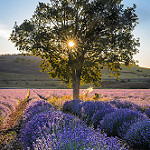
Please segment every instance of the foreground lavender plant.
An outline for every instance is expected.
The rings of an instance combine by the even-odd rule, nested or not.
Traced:
[[[88,127],[80,121],[78,120],[79,121],[75,120],[77,121],[70,122],[69,126],[62,126],[64,127],[60,130],[59,130],[56,132],[51,133],[51,130],[45,126],[43,128],[39,128],[39,130],[41,134],[36,140],[33,145],[35,150],[43,149],[50,150],[59,150],[57,149],[64,150],[93,150],[99,150],[106,149],[104,150],[121,149],[127,149],[129,148],[125,146],[127,145],[122,145],[118,139],[113,137],[107,137],[106,134],[101,134],[101,133],[98,129],[97,133],[94,129],[90,128],[86,128]]]
[[[105,102],[101,101],[97,101],[93,102],[91,101],[88,101],[84,102],[75,104],[72,108],[73,113],[80,117],[81,118],[85,121],[86,121],[87,124],[94,124],[96,127],[98,123],[107,112],[110,113],[108,112],[113,112],[114,108],[109,104]],[[98,110],[99,112],[99,116],[99,117],[97,116],[98,114],[96,114]]]
[[[79,100],[80,99],[74,99],[76,100],[66,101],[63,106],[63,111],[64,111],[72,113],[73,112],[72,108],[73,110],[73,106],[83,101]]]
[[[145,114],[150,118],[150,108],[148,108],[145,110]]]
[[[100,122],[105,115],[108,114],[109,114],[115,111],[115,109],[111,107],[109,108],[105,107],[107,108],[103,107],[102,109],[96,111],[96,112],[93,116],[91,122],[92,125],[93,123],[95,130],[100,124]]]
[[[28,146],[31,149],[33,149],[33,142],[35,142],[35,141],[40,135],[40,133],[38,129],[40,127],[46,126],[48,125],[48,121],[52,121],[51,113],[52,113],[50,110],[49,112],[45,112],[47,113],[43,112],[38,114],[33,117],[32,120],[29,121],[24,125],[22,130],[20,132],[22,133],[18,136],[20,136],[20,141],[25,148],[26,150]]]
[[[23,116],[23,122],[25,123],[31,120],[32,120],[33,117],[37,114],[43,112],[50,111],[52,107],[51,104],[50,104],[43,100],[38,100],[40,101],[36,101],[34,102],[28,107]]]
[[[105,115],[103,119],[100,124],[100,128],[104,130],[108,135],[109,136],[118,136],[123,138],[123,137],[126,132],[130,127],[133,123],[138,122],[140,120],[144,120],[148,119],[147,117],[140,113],[140,112],[128,109],[119,109],[115,111],[115,112]]]
[[[119,109],[130,109],[140,111],[142,110],[141,107],[129,101],[123,101],[116,99],[113,100],[109,102],[109,103]]]
[[[141,121],[134,124],[133,124],[126,134],[124,138],[131,146],[135,148],[150,149],[150,120],[145,120],[147,121]]]
[[[64,126],[68,127],[71,121],[72,123],[74,119],[74,117],[70,115],[66,115],[59,111],[55,111],[51,109],[51,110],[39,113],[33,116],[32,119],[25,123],[22,130],[21,131],[20,137],[20,141],[26,148],[29,147],[31,149],[33,149],[33,143],[39,136],[40,138],[41,132],[44,132],[44,128],[42,128],[46,126],[49,130],[49,133],[57,132],[57,131],[62,129]],[[39,131],[39,129],[40,128],[43,130]]]

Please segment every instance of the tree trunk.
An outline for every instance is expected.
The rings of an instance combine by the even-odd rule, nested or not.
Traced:
[[[80,76],[81,72],[77,70],[74,70],[73,73],[73,85],[72,83],[73,91],[73,99],[79,99],[79,95],[80,83]]]

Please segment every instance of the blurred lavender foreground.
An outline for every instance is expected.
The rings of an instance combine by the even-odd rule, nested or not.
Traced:
[[[105,149],[109,150],[112,149],[127,149],[127,146],[124,145],[120,143],[118,138],[111,137],[107,137],[106,134],[101,134],[100,130],[95,131],[93,128],[87,127],[87,125],[79,119],[76,117],[72,115],[63,113],[63,112],[56,110],[52,107],[48,107],[49,109],[50,110],[41,111],[40,113],[36,113],[39,106],[41,110],[45,109],[42,109],[41,101],[37,101],[37,102],[27,109],[24,116],[24,124],[20,134],[20,141],[25,149],[26,150],[30,149],[33,150],[45,149],[48,150],[59,150],[57,149],[64,150],[71,150],[75,149],[82,150],[90,150],[94,149],[98,150]],[[32,110],[32,115],[31,120],[27,119],[29,115],[28,112],[31,113]],[[43,102],[45,107],[46,102]]]

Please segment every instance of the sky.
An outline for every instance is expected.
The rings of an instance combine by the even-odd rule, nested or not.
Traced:
[[[38,2],[43,2],[48,3],[51,1],[49,0],[0,0],[0,54],[16,54],[20,52],[17,49],[12,42],[8,40],[10,36],[12,30],[16,21],[19,26],[25,19],[30,19],[32,16],[38,4]],[[139,19],[138,21],[139,23],[136,27],[133,33],[135,37],[136,38],[140,37],[140,42],[139,53],[134,56],[134,59],[139,61],[138,65],[142,67],[150,68],[150,10],[149,8],[150,4],[150,0],[123,0],[123,5],[124,3],[125,7],[134,5],[133,4],[133,3],[137,5],[136,12],[137,15]]]

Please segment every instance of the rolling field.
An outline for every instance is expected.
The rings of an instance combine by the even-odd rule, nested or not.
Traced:
[[[48,76],[46,72],[40,72],[38,67],[40,64],[41,59],[37,57],[30,56],[16,55],[1,55],[0,58],[0,88],[15,88],[19,89],[21,88],[48,89],[65,89],[68,87],[64,84],[61,84],[61,81],[58,79],[53,79]],[[120,80],[116,81],[115,77],[110,77],[109,75],[109,71],[105,68],[102,72],[102,77],[103,83],[102,81],[100,89],[111,89],[109,88],[118,89],[149,89],[150,87],[150,69],[146,68],[136,67],[131,67],[130,69],[123,67],[122,68],[120,78]],[[80,87],[82,88],[87,88],[91,85],[86,85]],[[100,87],[96,87],[94,88],[98,88]]]
[[[42,149],[53,149],[68,150],[77,149],[81,150],[86,149],[86,150],[113,149],[148,149],[150,148],[150,91],[149,89],[89,89],[80,89],[80,100],[72,100],[72,89],[0,89],[0,149],[11,149],[15,148],[20,149],[31,149],[35,150]]]

